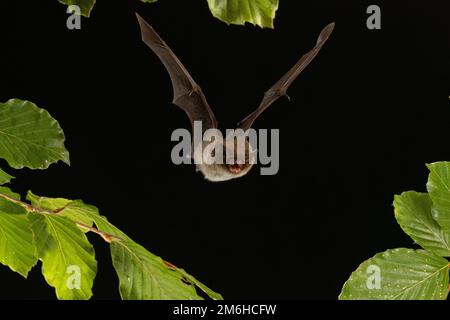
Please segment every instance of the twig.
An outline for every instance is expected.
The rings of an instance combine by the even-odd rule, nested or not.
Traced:
[[[50,215],[57,215],[64,210],[65,207],[56,209],[53,211],[37,207],[12,197],[0,192],[0,197],[5,199],[11,202],[19,205],[26,209],[29,212],[45,214]],[[103,238],[106,242],[110,243],[114,240],[122,240],[120,237],[101,231],[91,226],[78,222],[66,217],[73,222],[80,228],[97,234]]]

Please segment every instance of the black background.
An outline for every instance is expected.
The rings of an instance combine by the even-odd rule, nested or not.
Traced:
[[[393,195],[412,189],[424,192],[427,175],[425,163],[450,159],[449,142],[450,26],[448,1],[345,1],[281,1],[273,30],[254,27],[228,26],[211,16],[206,1],[161,0],[155,4],[143,4],[137,1],[99,0],[89,19],[82,19],[81,31],[67,30],[65,7],[54,0],[28,1],[2,0],[1,16],[3,41],[0,51],[0,102],[15,97],[32,101],[50,112],[59,122],[66,134],[66,145],[71,154],[71,166],[57,164],[44,171],[9,170],[15,177],[12,188],[24,194],[29,189],[39,195],[80,199],[95,205],[116,225],[149,250],[189,272],[228,299],[336,299],[345,280],[362,261],[385,249],[415,246],[395,222],[392,206]],[[167,73],[158,59],[141,41],[134,10],[147,19],[172,48],[202,87],[223,129],[232,127],[256,107],[265,91],[313,45],[321,28],[331,21],[336,21],[336,30],[317,58],[288,90],[292,102],[281,99],[257,120],[255,128],[280,128],[280,172],[274,176],[260,176],[258,167],[243,178],[223,183],[209,183],[191,166],[174,166],[170,160],[171,132],[177,128],[189,128],[188,119],[181,110],[171,104],[172,91]],[[38,268],[33,269],[28,280],[0,266],[0,298],[55,298],[54,290],[46,285]],[[107,245],[91,234],[99,264],[93,293],[96,299],[119,298],[117,279],[111,264]],[[382,30],[366,29],[366,10],[369,4],[379,4],[382,10]]]

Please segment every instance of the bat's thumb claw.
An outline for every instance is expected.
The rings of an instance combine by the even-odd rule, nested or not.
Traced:
[[[291,97],[287,94],[285,92],[284,96],[289,100],[287,101],[291,101]]]

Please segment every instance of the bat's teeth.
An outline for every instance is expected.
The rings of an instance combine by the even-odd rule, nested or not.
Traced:
[[[232,173],[240,173],[242,170],[242,166],[238,164],[231,164],[233,165],[228,165],[228,170]]]

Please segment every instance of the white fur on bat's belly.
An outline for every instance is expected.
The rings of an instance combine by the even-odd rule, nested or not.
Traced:
[[[228,170],[227,170],[225,165],[217,165],[197,164],[197,170],[202,172],[202,173],[207,180],[214,182],[225,181],[241,177],[247,174],[251,167],[245,169],[238,173],[232,173]]]
[[[203,148],[199,147],[195,149],[194,153],[194,157],[196,164],[197,171],[201,172],[208,181],[216,182],[225,181],[241,177],[247,174],[253,165],[249,165],[248,167],[237,173],[233,173],[229,171],[226,164],[207,164],[211,163],[212,155],[208,154],[204,155],[203,152],[204,148],[210,144],[211,142],[207,143],[203,143]],[[250,145],[250,153],[252,154],[252,150]]]

